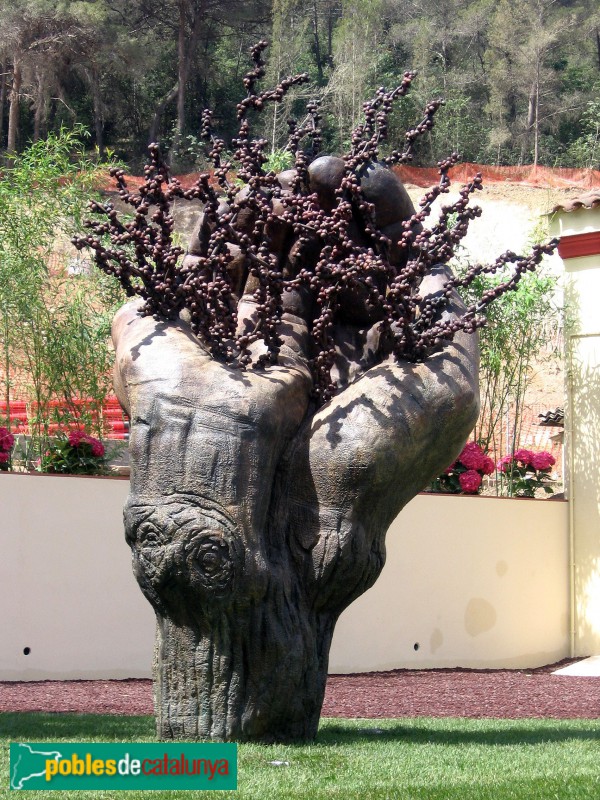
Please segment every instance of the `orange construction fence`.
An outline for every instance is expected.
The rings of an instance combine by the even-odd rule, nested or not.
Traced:
[[[463,162],[450,169],[449,175],[452,182],[461,183],[468,182],[477,172],[482,174],[484,185],[495,183],[510,183],[542,188],[578,188],[584,190],[600,188],[600,170],[568,168],[554,168],[539,166],[494,166]],[[404,182],[423,187],[431,186],[439,180],[438,169],[406,166],[395,166],[395,171]]]
[[[451,169],[449,174],[452,182],[460,184],[469,180],[478,172],[482,174],[484,184],[501,183],[509,183],[542,188],[577,188],[584,190],[600,188],[600,170],[571,168],[555,168],[529,165],[521,166],[493,166],[465,162],[457,165]],[[393,167],[395,171],[404,182],[421,187],[430,187],[439,181],[439,171],[435,168],[404,166]],[[200,173],[195,172],[176,176],[184,189],[190,188],[198,179]],[[145,179],[140,176],[126,176],[127,185],[133,189],[139,188]],[[114,190],[115,186],[114,181],[107,176],[100,187],[105,190]]]

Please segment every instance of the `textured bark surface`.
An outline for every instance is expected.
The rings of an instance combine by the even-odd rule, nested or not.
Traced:
[[[125,511],[125,527],[138,583],[157,613],[155,692],[158,733],[163,738],[194,737],[243,740],[306,740],[315,736],[323,698],[331,638],[338,615],[376,580],[385,562],[385,533],[399,510],[459,453],[477,415],[477,355],[474,337],[463,334],[420,365],[377,356],[377,328],[350,324],[351,313],[337,331],[338,357],[334,374],[342,390],[318,411],[310,400],[312,384],[307,355],[308,323],[301,298],[286,292],[279,363],[266,369],[235,370],[213,359],[182,320],[168,324],[139,316],[134,306],[126,306],[117,316],[112,330],[117,350],[115,388],[130,417],[131,491]],[[238,307],[238,328],[245,331],[253,326],[255,303],[247,287]],[[422,297],[441,290],[446,274],[441,268],[425,278],[419,290]],[[393,214],[384,204],[386,225]],[[458,313],[458,300],[446,313]]]

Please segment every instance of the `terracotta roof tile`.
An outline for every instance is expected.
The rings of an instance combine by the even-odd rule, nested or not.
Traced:
[[[566,200],[562,203],[555,206],[550,213],[555,213],[559,211],[570,212],[582,208],[593,208],[600,207],[600,189],[595,189],[574,198]]]
[[[558,407],[554,410],[548,411],[542,414],[537,414],[540,419],[539,425],[554,426],[564,426],[564,412],[562,408]]]

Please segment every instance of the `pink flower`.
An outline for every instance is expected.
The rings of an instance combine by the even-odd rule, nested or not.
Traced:
[[[529,465],[534,454],[530,451],[525,449],[520,449],[514,452],[514,460],[520,462],[524,465]]]
[[[9,460],[9,454],[8,452],[0,451],[0,463],[7,463]]]
[[[12,447],[14,443],[14,436],[4,427],[0,429],[0,450],[9,451]]]
[[[481,470],[483,466],[485,456],[483,451],[476,442],[469,442],[464,447],[458,458],[459,461],[469,470]]]
[[[476,493],[481,485],[482,481],[482,476],[476,470],[472,469],[459,475],[459,482],[462,490],[467,493]]]
[[[68,438],[68,442],[72,447],[76,448],[82,445],[89,445],[92,453],[95,457],[102,457],[105,453],[105,449],[102,442],[86,433],[81,429],[70,431]]]
[[[74,430],[69,433],[68,440],[69,445],[73,447],[77,447],[83,442],[87,441],[88,438],[84,431],[80,430]]]
[[[544,451],[545,452],[533,453],[529,464],[536,470],[548,470],[556,463],[555,459],[550,452]]]
[[[493,459],[488,456],[484,456],[483,463],[481,468],[481,472],[485,475],[489,475],[493,473],[495,469],[495,465]]]
[[[501,472],[506,472],[508,467],[513,461],[513,455],[504,455],[497,463],[497,469]]]
[[[102,457],[105,453],[105,449],[103,444],[98,440],[92,437],[88,437],[87,440],[91,447],[92,454],[97,457]]]

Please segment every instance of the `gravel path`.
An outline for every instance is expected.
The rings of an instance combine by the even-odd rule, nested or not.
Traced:
[[[475,670],[453,669],[429,670],[397,670],[389,672],[329,676],[322,715],[326,717],[392,718],[425,716],[436,717],[454,716],[476,718],[575,718],[600,719],[600,677],[578,677],[552,675],[553,670],[572,662],[564,661],[559,664],[530,670]],[[100,713],[109,714],[148,715],[153,713],[151,680],[129,680],[116,681],[80,681],[0,682],[0,712],[19,711]]]

